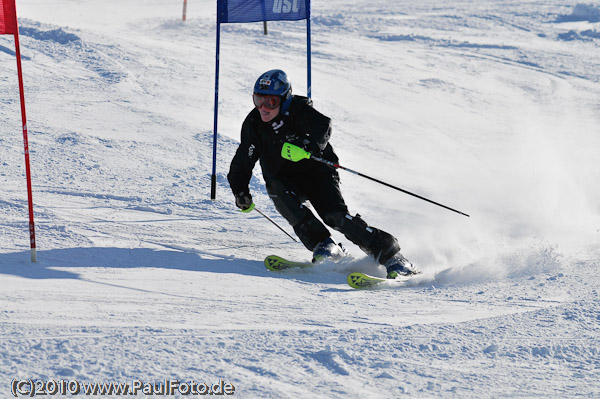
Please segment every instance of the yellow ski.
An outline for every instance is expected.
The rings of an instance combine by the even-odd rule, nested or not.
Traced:
[[[264,263],[267,269],[274,271],[279,271],[294,268],[306,268],[314,266],[312,263],[307,263],[290,261],[275,255],[270,255],[265,258]]]

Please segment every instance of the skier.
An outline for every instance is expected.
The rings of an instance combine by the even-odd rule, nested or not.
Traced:
[[[388,233],[368,225],[358,214],[351,217],[339,188],[339,176],[336,170],[322,163],[304,159],[297,163],[284,159],[281,155],[282,145],[287,142],[301,147],[312,154],[337,163],[338,159],[329,141],[331,134],[331,120],[313,108],[309,98],[292,94],[291,85],[285,72],[275,69],[263,73],[256,81],[253,94],[254,108],[248,115],[243,123],[241,131],[241,142],[231,163],[228,178],[237,206],[244,211],[253,210],[253,200],[248,187],[256,161],[260,160],[267,191],[277,210],[290,224],[306,248],[313,252],[313,263],[327,258],[338,259],[345,255],[343,248],[335,243],[324,223],[340,232],[378,262],[386,267],[387,277],[393,279],[400,275],[410,275],[418,272],[401,253],[397,239]],[[321,221],[303,203],[308,200],[323,221]]]

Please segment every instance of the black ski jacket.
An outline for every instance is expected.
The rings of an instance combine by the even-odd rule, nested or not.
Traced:
[[[249,184],[256,161],[260,160],[263,176],[267,183],[271,179],[278,179],[283,181],[296,178],[310,178],[320,174],[327,173],[332,174],[336,173],[334,169],[322,163],[310,159],[294,162],[284,159],[281,155],[282,145],[287,142],[300,146],[314,155],[337,163],[338,159],[328,141],[331,135],[331,119],[320,113],[312,107],[312,100],[305,97],[294,95],[288,112],[284,115],[280,115],[270,122],[263,122],[257,108],[250,112],[243,123],[241,133],[241,142],[231,163],[227,177],[234,194],[249,193]]]

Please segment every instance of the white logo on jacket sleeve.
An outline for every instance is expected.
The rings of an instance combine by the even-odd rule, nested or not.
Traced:
[[[255,149],[255,145],[253,144],[251,144],[248,151],[248,157],[252,157]]]

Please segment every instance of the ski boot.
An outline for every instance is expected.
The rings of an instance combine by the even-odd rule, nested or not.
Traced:
[[[410,276],[418,273],[417,269],[401,254],[399,252],[396,254],[386,262],[384,266],[386,267],[388,279],[394,279],[400,276]]]
[[[327,260],[337,261],[346,255],[346,251],[341,244],[336,244],[331,237],[330,237],[317,244],[313,252],[313,256],[312,263],[318,263]]]

